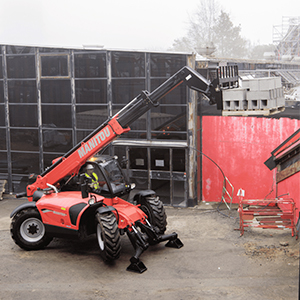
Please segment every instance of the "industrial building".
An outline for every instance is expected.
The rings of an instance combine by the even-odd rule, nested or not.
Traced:
[[[0,177],[7,182],[7,191],[12,192],[24,191],[30,173],[39,174],[50,165],[53,159],[64,154],[109,117],[138,95],[143,90],[152,90],[182,67],[193,64],[193,56],[189,54],[155,53],[134,51],[89,50],[81,49],[61,49],[4,45],[1,47],[0,92]],[[133,124],[131,131],[123,136],[107,149],[105,153],[116,154],[121,160],[127,159],[127,167],[130,177],[136,182],[137,188],[151,188],[161,192],[161,198],[165,203],[173,205],[187,205],[187,199],[193,199],[191,205],[196,204],[196,187],[188,188],[189,182],[195,182],[190,177],[196,175],[196,162],[190,164],[189,158],[195,156],[190,149],[191,146],[195,147],[195,138],[196,118],[193,117],[196,107],[195,99],[184,85],[161,100],[160,106],[147,113]]]
[[[2,45],[0,49],[1,62],[0,67],[0,146],[0,179],[7,181],[6,192],[23,192],[28,182],[28,175],[32,173],[38,174],[51,165],[53,159],[64,154],[97,127],[139,94],[143,90],[151,91],[186,64],[195,69],[210,80],[216,67],[225,62],[214,59],[196,59],[195,54],[187,53],[128,51],[101,49],[75,49]],[[199,94],[184,87],[180,86],[160,101],[160,105],[148,112],[134,123],[130,131],[116,140],[104,152],[118,156],[132,181],[136,183],[137,189],[154,189],[165,204],[180,207],[194,206],[200,201],[220,201],[222,197],[223,177],[218,168],[221,168],[236,189],[242,187],[253,197],[266,195],[272,187],[273,175],[263,164],[264,160],[277,145],[279,136],[283,140],[296,131],[300,124],[297,107],[288,109],[271,117],[226,117]],[[253,71],[270,69],[270,63],[226,61],[227,65],[238,64],[242,72],[249,65]],[[296,63],[273,63],[272,73],[276,71],[278,77],[283,69],[294,69],[296,77],[300,66]],[[232,191],[232,202],[236,201],[236,193]],[[202,153],[208,156],[211,160],[203,156]],[[265,142],[268,137],[268,146]]]

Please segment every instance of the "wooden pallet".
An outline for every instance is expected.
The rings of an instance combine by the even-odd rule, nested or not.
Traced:
[[[268,108],[262,109],[244,110],[223,110],[222,112],[222,116],[255,116],[260,115],[267,116],[279,113],[284,111],[285,109],[285,107],[283,106],[281,107]]]

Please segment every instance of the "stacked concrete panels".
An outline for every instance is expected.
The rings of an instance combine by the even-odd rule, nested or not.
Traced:
[[[281,81],[281,77],[267,77],[265,78],[254,78],[241,80],[240,87],[235,89],[223,90],[223,115],[270,115],[284,111],[285,103]]]

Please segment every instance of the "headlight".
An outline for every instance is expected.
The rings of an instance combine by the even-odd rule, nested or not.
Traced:
[[[88,204],[91,205],[95,204],[95,200],[96,199],[92,198],[88,200]]]
[[[130,186],[131,189],[133,189],[137,186],[136,185],[135,183],[131,183]]]

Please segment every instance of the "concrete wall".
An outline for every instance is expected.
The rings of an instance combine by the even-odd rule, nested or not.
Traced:
[[[225,175],[234,186],[234,191],[233,204],[238,202],[237,192],[240,187],[246,191],[245,198],[249,199],[267,198],[275,197],[276,185],[276,169],[271,171],[263,164],[270,156],[272,151],[300,127],[300,120],[285,118],[278,119],[247,117],[236,117],[204,116],[202,120],[202,152],[211,158],[223,171]],[[202,200],[205,201],[217,202],[221,200],[223,183],[223,176],[221,172],[215,164],[205,157],[202,158]],[[278,195],[289,192],[295,198],[299,197],[299,184],[289,183],[281,183]],[[295,180],[299,179],[295,173]]]

